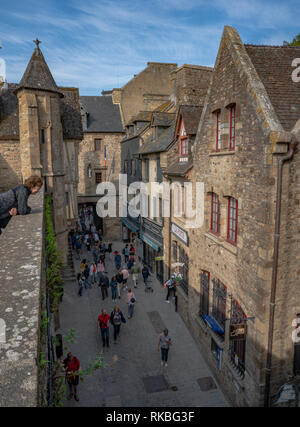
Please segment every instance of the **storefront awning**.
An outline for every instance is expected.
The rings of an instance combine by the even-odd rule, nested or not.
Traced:
[[[143,234],[141,234],[140,237],[140,239],[144,241],[144,242],[150,246],[156,251],[158,251],[160,247],[158,244],[151,239],[146,236]]]
[[[128,228],[135,233],[137,233],[139,230],[139,228],[133,224],[127,219],[123,218],[121,218],[122,223]]]
[[[224,334],[224,330],[213,317],[207,315],[203,315],[203,317],[204,319],[213,331],[219,334]]]

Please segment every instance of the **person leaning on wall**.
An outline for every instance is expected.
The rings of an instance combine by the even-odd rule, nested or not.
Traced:
[[[31,209],[27,204],[29,196],[32,195],[37,194],[41,188],[43,184],[42,179],[37,176],[32,176],[26,179],[24,184],[19,185],[11,189],[4,193],[0,193],[0,229],[6,227],[12,216],[21,215],[26,215],[30,213]]]

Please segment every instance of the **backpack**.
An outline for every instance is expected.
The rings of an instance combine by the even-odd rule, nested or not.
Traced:
[[[120,313],[116,314],[116,312],[113,316],[113,323],[116,325],[120,325],[121,323],[121,317]]]
[[[130,301],[133,305],[134,304],[136,300],[133,296]]]

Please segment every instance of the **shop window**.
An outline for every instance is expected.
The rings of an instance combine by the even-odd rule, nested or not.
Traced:
[[[238,302],[233,298],[231,302],[231,307],[230,326],[235,325],[240,325],[245,326],[245,334],[237,335],[236,338],[230,340],[230,356],[231,362],[238,372],[242,377],[244,376],[245,368],[246,341],[246,327],[247,317],[240,306]]]
[[[225,285],[217,279],[213,279],[213,300],[212,315],[222,328],[225,330],[226,310],[227,289]]]

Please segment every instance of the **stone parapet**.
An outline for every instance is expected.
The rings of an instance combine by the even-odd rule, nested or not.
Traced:
[[[1,285],[0,290],[0,321],[7,328],[2,328],[2,336],[0,331],[0,407],[37,407],[39,402],[38,370],[37,361],[39,357],[39,333],[41,292],[44,286],[44,260],[43,256],[44,238],[44,194],[42,189],[39,194],[29,197],[29,203],[33,211],[30,215],[13,217],[0,237],[0,257],[1,261],[0,272]]]

